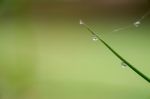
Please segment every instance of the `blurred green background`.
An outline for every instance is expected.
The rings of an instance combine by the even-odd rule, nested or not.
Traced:
[[[91,35],[86,29],[79,25],[79,20],[81,19],[86,23],[119,53],[138,69],[150,77],[150,61],[149,63],[150,55],[149,53],[150,49],[149,41],[150,43],[150,18],[146,17],[141,23],[141,25],[137,28],[133,26],[125,30],[111,33],[112,30],[132,24],[136,21],[149,9],[150,5],[149,1],[145,0],[72,0],[1,0],[0,3],[0,99],[119,99],[150,99],[150,85],[134,72],[128,68],[121,68],[121,61],[116,58],[104,45],[97,41],[97,42],[92,41]]]

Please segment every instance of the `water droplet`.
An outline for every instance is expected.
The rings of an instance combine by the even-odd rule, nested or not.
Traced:
[[[138,26],[142,23],[139,21],[135,22],[134,25],[136,27],[140,27]]]
[[[84,24],[82,20],[80,20],[79,23],[80,25]]]
[[[99,40],[98,39],[96,36],[92,36],[92,40],[95,41]]]
[[[124,62],[121,63],[122,68],[124,68],[128,65]]]

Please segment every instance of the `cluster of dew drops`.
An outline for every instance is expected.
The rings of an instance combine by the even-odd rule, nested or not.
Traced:
[[[137,21],[133,23],[134,28],[135,27],[140,27],[138,26],[142,23],[139,21]],[[127,64],[126,63],[122,61],[121,64],[122,68],[126,68],[127,66]],[[92,40],[94,41],[98,41],[98,38],[94,35],[92,35]],[[126,28],[121,28],[113,30],[113,32],[117,32],[121,30],[124,30]],[[81,25],[85,25],[83,21],[81,19],[79,23]]]
[[[133,26],[137,28],[140,26],[142,20],[146,18],[150,13],[150,11],[146,12],[141,18],[141,19],[133,23],[132,26]],[[127,27],[123,27],[121,28],[115,29],[111,32],[119,32],[119,31],[127,29]],[[98,41],[99,40],[96,35],[92,35],[92,40],[94,41]],[[121,64],[122,68],[126,68],[127,66],[126,62],[122,61]],[[87,25],[85,24],[84,23],[81,19],[79,23],[81,25]]]
[[[134,28],[135,27],[140,27],[138,26],[142,23],[139,21],[137,21],[133,23]],[[117,32],[125,29],[126,28],[117,28],[119,29],[114,29],[113,32]],[[98,38],[94,35],[92,35],[92,40],[94,41],[98,41]],[[83,25],[84,23],[81,19],[79,23],[81,25]]]
[[[140,26],[141,22],[139,21],[137,21],[133,23],[133,26],[137,28]],[[114,29],[113,32],[118,32],[125,29],[127,27],[124,28]],[[93,41],[97,41],[99,39],[94,35],[93,34],[92,39]]]

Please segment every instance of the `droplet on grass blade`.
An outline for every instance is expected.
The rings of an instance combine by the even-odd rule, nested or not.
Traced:
[[[140,27],[138,26],[142,23],[139,21],[135,22],[134,21],[134,26],[136,27]]]
[[[81,19],[79,22],[80,25],[83,25],[84,23]]]
[[[126,68],[127,66],[128,65],[124,62],[121,63],[122,68]]]
[[[98,39],[96,36],[92,36],[92,40],[95,41],[99,40]]]

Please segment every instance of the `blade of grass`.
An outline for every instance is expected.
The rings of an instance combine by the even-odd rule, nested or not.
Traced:
[[[144,79],[148,82],[150,83],[150,79],[144,74],[137,69],[131,64],[121,56],[114,50],[110,47],[112,46],[110,46],[102,39],[101,38],[100,36],[99,36],[94,32],[84,23],[80,20],[80,24],[84,26],[90,33],[96,37],[97,37],[97,39],[105,45],[111,52],[123,62],[135,72]]]

